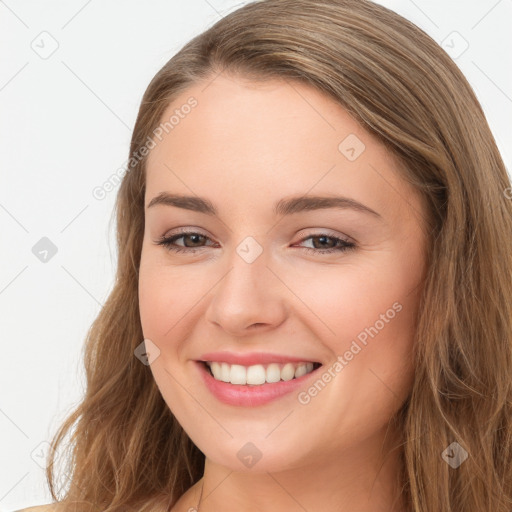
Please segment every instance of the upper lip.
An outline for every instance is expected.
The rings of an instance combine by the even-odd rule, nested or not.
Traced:
[[[230,364],[238,364],[244,366],[249,366],[259,364],[297,362],[314,362],[320,363],[314,359],[277,354],[273,353],[259,352],[240,353],[222,351],[218,352],[211,352],[203,354],[199,359],[204,362],[208,361],[223,362]]]

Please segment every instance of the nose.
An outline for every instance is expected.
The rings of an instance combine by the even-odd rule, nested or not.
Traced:
[[[235,252],[230,261],[230,267],[213,289],[211,298],[205,315],[207,321],[222,329],[227,333],[234,336],[241,337],[277,328],[285,319],[287,314],[286,301],[286,288],[271,269],[267,267],[268,260],[263,252],[255,261],[247,262]]]

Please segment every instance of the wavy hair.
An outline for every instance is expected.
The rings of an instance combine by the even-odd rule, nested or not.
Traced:
[[[308,84],[333,98],[397,157],[402,167],[396,171],[421,194],[427,204],[429,218],[428,269],[422,293],[414,342],[415,377],[409,397],[393,419],[399,423],[402,431],[400,489],[410,512],[510,512],[512,505],[512,212],[510,179],[480,104],[462,72],[433,39],[409,21],[390,10],[367,0],[262,0],[243,5],[188,42],[155,75],[144,94],[129,146],[133,164],[122,179],[116,200],[118,261],[114,286],[106,302],[88,331],[84,346],[86,395],[53,436],[47,464],[47,477],[52,496],[66,510],[114,512],[168,510],[203,474],[205,457],[188,437],[162,398],[149,369],[134,357],[134,349],[143,341],[138,302],[138,276],[144,227],[145,158],[133,159],[152,134],[170,103],[190,85],[209,80],[224,71],[255,80],[281,79]],[[456,470],[444,461],[441,453],[455,441],[469,456]],[[60,446],[67,455],[65,491],[59,497],[55,464]]]

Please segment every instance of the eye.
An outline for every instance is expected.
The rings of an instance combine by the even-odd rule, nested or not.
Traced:
[[[310,239],[315,241],[315,239],[319,240],[320,245],[320,249],[315,248],[311,248],[305,247],[304,249],[307,251],[311,251],[322,254],[336,252],[341,252],[351,250],[357,246],[354,243],[335,236],[329,235],[325,233],[311,235],[301,240],[303,242]],[[331,243],[327,242],[329,240],[331,240]],[[315,242],[312,243],[315,245]]]
[[[186,231],[167,237],[162,237],[155,243],[166,248],[170,251],[177,253],[183,252],[194,253],[202,249],[207,246],[201,245],[196,245],[212,239],[198,232]],[[319,241],[320,248],[314,247],[315,248],[302,247],[307,251],[312,251],[317,254],[322,254],[352,250],[357,246],[354,243],[347,240],[324,233],[320,233],[303,238],[300,243],[310,239]],[[187,240],[192,240],[192,246],[178,245],[175,242],[180,239]],[[317,245],[314,241],[312,245]]]
[[[187,238],[192,240],[192,244],[200,243],[205,240],[210,240],[210,238],[206,236],[196,232],[190,231],[185,231],[169,237],[161,237],[156,243],[165,247],[170,251],[178,253],[181,252],[189,252],[194,253],[203,248],[205,246],[196,246],[192,245],[192,247],[182,246],[177,245],[173,242],[180,239],[180,238],[187,239]]]

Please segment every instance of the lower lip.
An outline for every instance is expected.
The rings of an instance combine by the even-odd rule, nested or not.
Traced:
[[[262,405],[273,401],[298,389],[314,374],[315,374],[320,367],[305,375],[288,381],[281,381],[274,383],[267,383],[260,385],[235,385],[221,381],[216,380],[210,373],[205,363],[197,361],[197,364],[202,377],[207,387],[214,396],[222,402],[231,405],[248,407]]]

